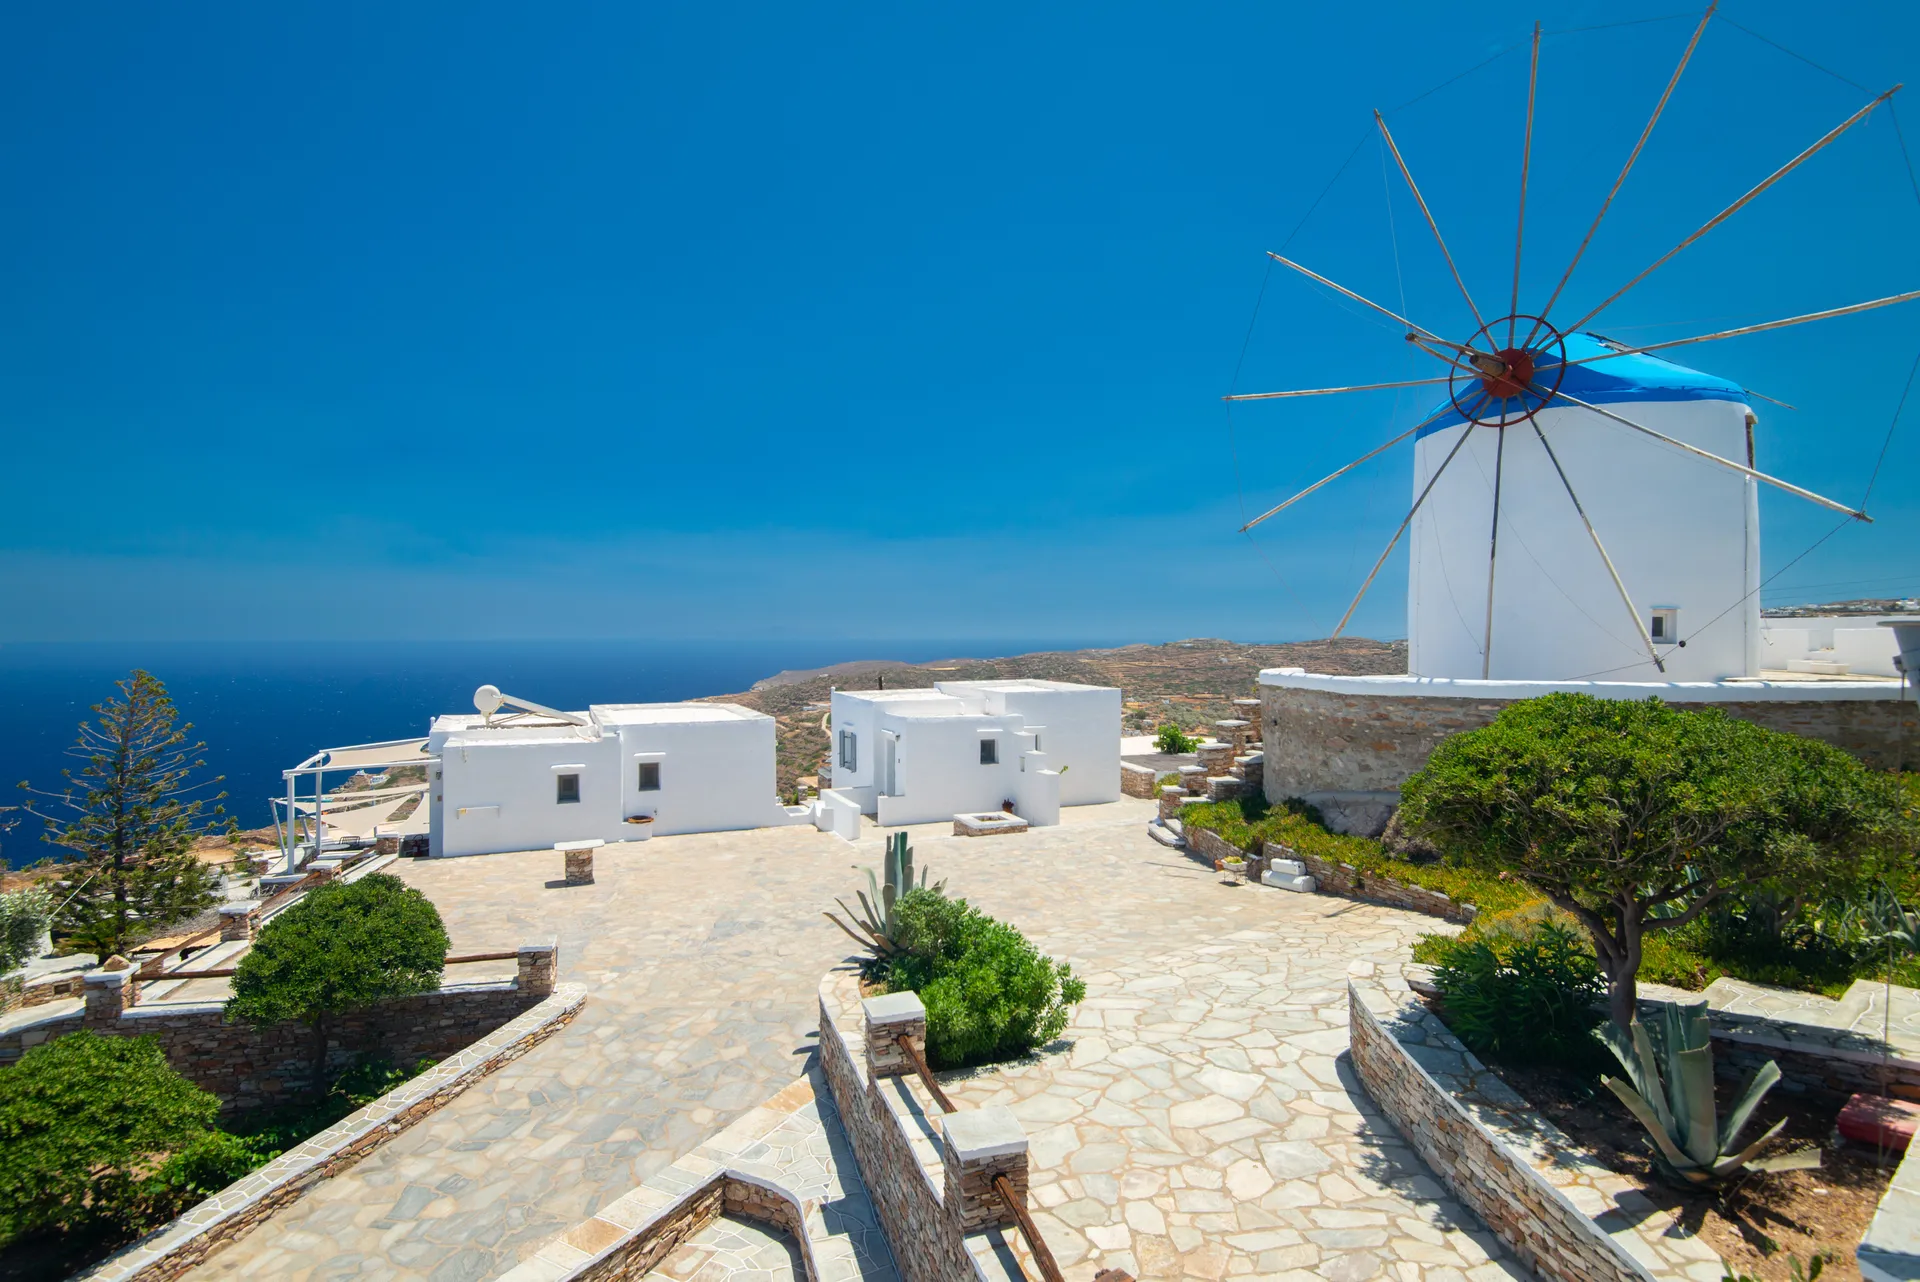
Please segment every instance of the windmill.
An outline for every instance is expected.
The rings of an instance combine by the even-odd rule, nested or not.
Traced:
[[[1920,290],[1717,332],[1632,347],[1586,332],[1587,325],[1637,285],[1866,118],[1902,86],[1880,93],[1575,320],[1559,320],[1560,297],[1644,148],[1715,12],[1708,7],[1591,225],[1545,303],[1533,311],[1521,311],[1521,276],[1541,29],[1533,32],[1512,283],[1507,311],[1487,316],[1471,294],[1384,115],[1374,112],[1380,137],[1404,179],[1478,328],[1456,342],[1276,252],[1270,259],[1396,322],[1411,345],[1446,366],[1445,372],[1411,380],[1230,395],[1227,401],[1263,401],[1444,385],[1447,399],[1423,420],[1245,523],[1248,532],[1395,445],[1415,441],[1414,501],[1332,633],[1341,636],[1384,565],[1410,529],[1409,672],[1458,678],[1561,679],[1640,671],[1666,680],[1758,675],[1758,486],[1766,485],[1866,523],[1868,514],[1757,469],[1753,451],[1754,412],[1745,389],[1655,355],[1672,349],[1860,313],[1920,298]],[[1740,627],[1683,628],[1683,609],[1689,623],[1737,615]],[[1691,459],[1712,474],[1673,469],[1675,456]]]

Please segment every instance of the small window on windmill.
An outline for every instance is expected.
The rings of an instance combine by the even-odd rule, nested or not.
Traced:
[[[1649,627],[1649,637],[1657,645],[1674,645],[1679,642],[1678,619],[1678,609],[1674,607],[1654,607],[1651,612]]]

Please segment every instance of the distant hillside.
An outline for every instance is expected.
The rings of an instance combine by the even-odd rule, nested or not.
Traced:
[[[914,664],[891,660],[850,661],[815,670],[782,672],[756,683],[751,691],[709,698],[754,707],[777,720],[779,786],[784,792],[800,777],[815,775],[823,764],[830,739],[822,728],[831,689],[925,688],[938,681],[1028,677],[1117,686],[1124,692],[1123,733],[1148,733],[1169,721],[1193,729],[1232,715],[1231,699],[1255,694],[1255,677],[1262,668],[1297,666],[1318,672],[1342,674],[1389,674],[1406,672],[1406,643],[1346,638],[1273,645],[1249,645],[1212,638],[1094,650],[1048,652],[989,659],[957,658]]]

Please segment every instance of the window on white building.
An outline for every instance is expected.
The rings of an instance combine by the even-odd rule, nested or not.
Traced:
[[[979,751],[980,763],[984,765],[997,764],[997,740],[992,738],[984,738],[980,740]]]
[[[1679,643],[1678,608],[1660,607],[1652,609],[1649,624],[1649,637],[1655,644],[1670,645]]]
[[[851,731],[841,731],[840,738],[839,766],[849,771],[857,770],[857,735]]]
[[[660,762],[640,762],[638,768],[637,791],[655,791],[660,790]]]
[[[556,775],[556,804],[576,803],[580,802],[580,775],[568,773]]]

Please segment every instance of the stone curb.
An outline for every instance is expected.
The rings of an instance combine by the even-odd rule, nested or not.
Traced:
[[[587,991],[583,984],[556,984],[552,995],[476,1042],[197,1205],[163,1227],[80,1276],[80,1282],[169,1282],[194,1268],[222,1246],[241,1237],[326,1178],[340,1172],[435,1111],[477,1081],[523,1055],[571,1021],[585,1003]]]
[[[1726,1273],[1723,1262],[1700,1238],[1689,1235],[1627,1179],[1598,1164],[1483,1065],[1425,1007],[1380,983],[1354,980],[1348,984],[1352,1061],[1365,1090],[1426,1162],[1527,1267],[1550,1282],[1715,1282]]]

